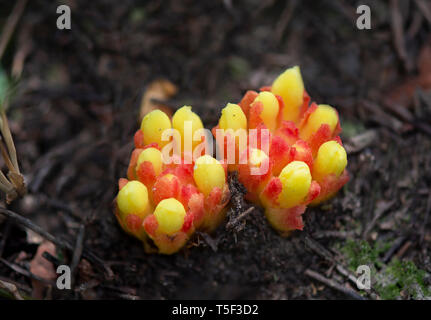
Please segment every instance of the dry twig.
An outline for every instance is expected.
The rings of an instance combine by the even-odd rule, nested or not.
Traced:
[[[1,111],[1,118],[0,129],[2,136],[0,139],[0,151],[2,156],[9,171],[7,177],[0,171],[0,189],[6,193],[6,202],[9,204],[18,197],[21,197],[26,194],[27,190],[25,184],[23,176],[20,172],[18,162],[16,150],[10,130],[5,112],[8,103],[6,98]]]
[[[406,70],[411,72],[412,66],[411,61],[409,60],[405,45],[403,22],[398,0],[391,0],[391,25],[393,33],[395,49],[399,57],[402,61]]]
[[[426,2],[423,0],[415,0],[415,2],[418,7],[423,15],[427,20],[431,25],[431,9],[430,4]]]
[[[47,240],[55,244],[60,247],[72,251],[76,250],[74,246],[68,242],[57,238],[52,235],[44,230],[39,226],[35,224],[31,221],[12,211],[8,210],[4,208],[0,208],[0,213],[14,220],[25,227],[28,228],[44,237]],[[98,257],[91,252],[87,250],[83,250],[82,255],[90,261],[104,270],[108,279],[113,278],[113,273],[111,269]]]
[[[20,18],[24,10],[27,0],[20,0],[18,1],[17,1],[11,14],[8,18],[8,19],[5,26],[4,26],[0,41],[0,61],[2,57],[12,35],[14,31],[18,21]]]
[[[355,291],[354,290],[341,285],[336,282],[335,280],[326,278],[318,273],[309,269],[307,269],[304,274],[310,277],[323,283],[328,286],[349,296],[354,299],[359,300],[366,300],[366,298],[360,295]]]

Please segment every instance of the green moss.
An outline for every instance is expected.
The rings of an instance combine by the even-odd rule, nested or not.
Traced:
[[[378,267],[381,267],[382,264],[379,258],[379,255],[387,250],[392,244],[388,242],[376,242],[372,248],[367,241],[362,240],[360,241],[356,241],[349,239],[341,250],[344,253],[348,260],[349,268],[355,271],[359,265],[366,265]]]
[[[431,295],[431,291],[425,286],[424,279],[426,275],[426,271],[418,269],[416,265],[411,261],[400,261],[394,258],[388,265],[384,265],[380,259],[380,255],[388,250],[391,246],[391,242],[376,241],[373,246],[366,241],[356,241],[349,239],[341,249],[346,258],[350,269],[355,272],[358,266],[363,265],[367,265],[371,268],[371,272],[373,287],[382,299],[395,299],[401,296],[401,293],[406,296],[416,298],[426,297]]]
[[[377,283],[376,288],[382,299],[394,299],[400,296],[402,290],[409,297],[417,298],[421,295],[425,296],[429,296],[431,292],[424,284],[424,279],[426,275],[426,271],[418,269],[416,265],[411,261],[400,261],[394,258],[383,272],[384,276],[387,280],[382,283]]]
[[[342,137],[345,138],[350,138],[355,136],[365,131],[365,127],[364,126],[361,122],[357,121],[350,121],[346,119],[342,118],[341,121],[343,129],[342,133]]]

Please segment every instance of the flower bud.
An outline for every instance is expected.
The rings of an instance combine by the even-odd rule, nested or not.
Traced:
[[[249,128],[256,128],[262,121],[268,129],[272,131],[276,129],[279,110],[279,103],[277,99],[274,94],[268,91],[264,91],[259,93],[250,107],[250,118],[255,113],[259,119],[253,123],[253,119],[249,119]]]
[[[318,132],[322,125],[327,127],[329,133],[329,137],[332,137],[335,130],[339,121],[337,112],[332,106],[326,105],[321,104],[311,113],[305,123],[301,124],[300,133],[300,138],[308,142],[312,136]]]
[[[320,193],[320,187],[318,183],[314,181],[311,182],[308,192],[304,199],[301,200],[294,205],[288,208],[283,208],[279,201],[285,187],[279,177],[274,177],[269,182],[260,196],[265,209],[265,214],[270,224],[284,236],[289,235],[291,231],[297,229],[302,230],[304,225],[303,222],[302,215],[305,211],[307,205],[317,197]]]
[[[345,150],[337,141],[329,141],[322,144],[318,151],[317,157],[314,162],[312,173],[314,179],[319,183],[321,190],[319,195],[311,203],[311,205],[316,205],[331,198],[332,196],[348,182],[349,178],[348,172],[345,168],[347,164],[347,158]]]
[[[279,178],[281,182],[282,188],[281,192],[278,198],[279,203],[281,208],[290,208],[299,205],[304,202],[309,192],[310,187],[312,179],[311,178],[311,174],[309,168],[305,162],[299,161],[293,161],[286,166],[281,172]]]
[[[147,114],[143,119],[141,125],[141,129],[143,133],[143,141],[145,145],[153,143],[157,143],[161,150],[169,141],[162,141],[162,133],[166,130],[171,128],[171,122],[169,118],[163,111],[156,109]]]
[[[171,198],[162,200],[155,208],[154,215],[158,223],[158,231],[159,231],[168,235],[171,235],[181,230],[184,223],[184,219],[186,215],[186,212],[183,205],[179,201],[174,198]]]
[[[122,228],[127,232],[142,240],[146,238],[143,228],[143,223],[144,219],[149,213],[149,201],[147,188],[140,181],[128,181],[125,179],[120,179],[119,183],[120,189],[116,199],[116,211],[115,213],[118,221]]]
[[[117,197],[117,201],[118,207],[121,213],[128,214],[136,214],[142,216],[146,213],[148,206],[148,193],[147,189],[145,185],[138,181],[129,181],[119,192]]]
[[[312,173],[313,178],[318,182],[322,182],[326,176],[330,175],[334,175],[338,177],[342,174],[347,164],[347,155],[345,150],[338,142],[334,141],[328,141],[321,145],[318,151],[317,156],[314,162]]]
[[[163,164],[162,161],[162,153],[156,148],[150,147],[152,148],[147,148],[142,151],[139,156],[137,161],[136,170],[138,170],[141,164],[145,162],[149,162],[152,166],[155,174],[157,176],[161,173]]]
[[[211,130],[216,139],[218,149],[217,152],[221,152],[221,156],[228,165],[229,171],[234,170],[239,160],[240,152],[246,148],[248,136],[247,131],[247,119],[245,114],[239,105],[228,103],[222,111],[218,125]]]
[[[306,207],[305,205],[300,205],[288,209],[269,207],[265,208],[265,215],[273,228],[279,231],[282,236],[286,236],[290,235],[291,231],[296,230],[303,230],[304,225],[303,222],[302,215],[305,211]]]
[[[222,111],[221,116],[219,120],[219,125],[220,129],[226,130],[231,129],[235,130],[242,129],[247,130],[247,120],[246,116],[239,105],[230,103],[229,102]]]
[[[156,216],[153,214],[146,217],[144,221],[144,228],[149,237],[157,249],[155,251],[151,245],[150,241],[144,241],[144,246],[147,252],[157,252],[161,254],[172,254],[178,252],[187,242],[191,233],[194,231],[193,224],[193,214],[185,214],[184,220],[182,228],[172,234],[168,234],[161,231],[159,223],[157,220]]]
[[[203,125],[201,120],[199,116],[190,109],[193,109],[189,106],[184,106],[177,110],[173,116],[172,121],[173,128],[179,131],[182,139],[181,144],[181,151],[186,152],[192,153],[194,149],[202,140],[194,141],[193,138],[195,132],[200,129],[203,129]]]
[[[208,196],[214,188],[218,188],[222,190],[226,182],[226,176],[225,171],[223,167],[219,161],[209,155],[205,155],[198,158],[195,163],[194,170],[193,174],[194,180],[199,190],[206,196]]]
[[[303,103],[304,91],[304,86],[299,66],[294,67],[290,68],[277,77],[277,79],[273,82],[271,90],[275,95],[281,96],[284,103],[283,114],[283,120],[287,120],[297,122],[299,121],[300,109]]]

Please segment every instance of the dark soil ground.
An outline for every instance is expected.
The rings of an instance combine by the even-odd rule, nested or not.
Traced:
[[[340,299],[423,298],[430,284],[431,262],[431,4],[425,0],[361,1],[371,6],[372,30],[356,29],[356,1],[254,1],[131,1],[34,1],[28,2],[1,61],[3,70],[19,69],[21,77],[8,114],[20,162],[28,187],[28,194],[7,207],[56,237],[58,253],[52,260],[56,264],[80,262],[74,269],[73,291],[49,288],[41,297],[67,299],[202,299]],[[268,85],[284,68],[300,64],[307,91],[316,102],[334,105],[341,115],[342,137],[348,151],[350,182],[332,201],[318,208],[309,208],[305,215],[305,229],[284,239],[270,228],[259,210],[254,210],[232,229],[222,225],[212,237],[197,235],[190,247],[172,256],[146,255],[141,243],[122,232],[114,218],[111,205],[117,191],[117,179],[125,176],[134,134],[137,129],[140,100],[148,84],[159,78],[167,79],[179,87],[179,93],[165,104],[174,109],[190,103],[209,129],[216,123],[221,108],[228,102],[237,102],[246,90]],[[15,284],[23,296],[35,296],[29,265],[43,239],[19,222],[0,216],[0,280]],[[375,279],[392,282],[392,287],[381,288],[377,283],[369,292],[360,292],[349,278],[359,264],[371,265]],[[72,30],[58,30],[56,8],[60,3],[69,3],[72,13]],[[4,27],[16,1],[1,1],[0,25]],[[240,203],[231,210],[230,220],[247,210],[248,204]],[[239,200],[241,190],[232,176],[231,185]]]

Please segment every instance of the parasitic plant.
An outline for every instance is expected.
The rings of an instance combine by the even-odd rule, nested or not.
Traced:
[[[223,157],[229,164],[229,171],[238,171],[238,179],[247,189],[246,199],[264,207],[266,216],[273,227],[286,235],[293,230],[303,228],[302,215],[309,204],[316,205],[334,195],[349,179],[346,169],[347,157],[339,136],[341,129],[337,111],[329,105],[318,105],[314,102],[310,103],[310,98],[305,90],[299,67],[296,66],[287,70],[276,78],[271,86],[262,88],[260,92],[248,91],[238,104],[229,104],[222,110],[218,125],[212,129]],[[235,155],[229,154],[229,148],[233,144]]]
[[[201,119],[188,105],[177,110],[171,119],[163,111],[156,109],[145,115],[134,137],[135,148],[132,153],[127,172],[127,179],[119,179],[119,191],[115,203],[115,213],[121,227],[127,232],[142,241],[147,252],[158,252],[164,254],[172,254],[183,248],[195,231],[213,232],[225,218],[230,195],[227,180],[227,172],[237,171],[239,181],[247,188],[246,199],[264,208],[266,217],[273,227],[285,235],[296,229],[303,230],[302,216],[308,205],[316,205],[330,198],[348,181],[347,156],[339,135],[341,131],[338,113],[332,106],[313,103],[305,90],[299,67],[292,67],[277,77],[271,86],[261,88],[260,92],[248,91],[238,104],[229,103],[222,109],[218,125],[211,130],[216,142],[218,160],[207,153],[212,153],[212,137],[205,134]]]
[[[224,218],[226,213],[226,206],[230,197],[228,186],[226,182],[226,167],[215,159],[199,150],[206,142],[205,136],[200,135],[199,131],[203,126],[199,116],[193,112],[189,106],[185,106],[176,111],[171,120],[163,111],[153,110],[143,118],[140,129],[136,133],[134,138],[135,148],[132,153],[127,172],[127,179],[119,179],[119,192],[116,198],[115,205],[116,216],[123,229],[143,242],[147,252],[158,252],[164,254],[171,254],[176,252],[184,246],[195,230],[211,232],[217,227]]]

